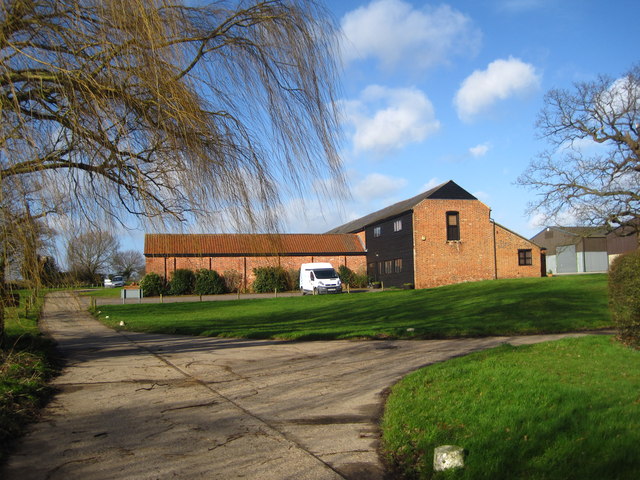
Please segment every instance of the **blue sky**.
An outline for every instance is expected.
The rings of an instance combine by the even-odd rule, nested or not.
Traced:
[[[542,229],[536,218],[524,212],[533,194],[513,184],[546,142],[536,138],[535,121],[546,91],[552,88],[570,88],[574,82],[594,79],[599,74],[621,76],[638,58],[640,2],[633,0],[473,0],[442,3],[402,0],[331,0],[326,3],[343,30],[342,101],[345,111],[343,160],[352,198],[337,206],[328,200],[308,201],[303,209],[296,198],[284,205],[285,231],[319,233],[416,194],[451,179],[489,205],[495,221],[529,238]],[[131,247],[142,250],[142,232],[131,232]]]
[[[537,152],[545,149],[545,142],[536,138],[535,123],[545,92],[552,88],[570,88],[574,82],[594,79],[598,74],[621,75],[635,62],[639,61],[640,32],[633,19],[640,18],[640,2],[629,0],[596,1],[592,0],[516,0],[452,1],[448,3],[403,0],[331,1],[327,4],[340,23],[345,39],[343,88],[346,113],[344,163],[353,198],[338,209],[328,207],[302,218],[296,217],[289,220],[289,230],[320,232],[421,192],[450,178],[491,207],[494,220],[530,238],[542,228],[525,210],[533,194],[513,184]]]

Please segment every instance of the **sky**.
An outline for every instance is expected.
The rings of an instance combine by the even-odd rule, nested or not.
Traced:
[[[575,82],[594,80],[600,73],[619,78],[639,59],[640,31],[636,26],[640,13],[640,2],[634,0],[469,0],[442,2],[400,0],[326,0],[326,4],[342,29],[342,106],[344,110],[344,145],[341,153],[351,197],[337,205],[328,198],[307,201],[302,209],[297,198],[286,202],[283,208],[284,231],[291,233],[321,233],[359,217],[418,194],[451,179],[490,207],[494,221],[528,238],[542,230],[539,214],[527,214],[527,206],[535,195],[514,183],[547,142],[537,137],[535,122],[546,92],[553,88],[571,88]],[[132,248],[143,250],[143,232],[130,232],[124,242]]]

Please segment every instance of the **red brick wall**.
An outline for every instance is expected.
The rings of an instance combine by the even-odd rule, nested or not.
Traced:
[[[361,273],[366,271],[366,255],[350,256],[339,256],[308,256],[274,257],[152,257],[146,257],[146,273],[155,273],[170,280],[174,270],[184,268],[195,271],[202,268],[215,270],[221,274],[229,270],[234,270],[242,274],[245,279],[244,288],[249,288],[256,277],[253,272],[254,268],[269,266],[280,266],[287,270],[299,270],[301,263],[330,262],[337,270],[341,265],[345,265],[355,272]]]
[[[540,248],[529,241],[496,224],[496,242],[497,260],[498,278],[541,277],[541,255]],[[518,265],[518,249],[532,249],[532,265],[522,266]]]
[[[414,208],[414,240],[415,284],[416,288],[426,288],[469,281],[474,281],[494,278],[495,274],[492,225],[489,219],[491,210],[479,200],[444,200],[426,199]],[[447,242],[446,227],[446,215],[448,211],[459,211],[460,241]]]

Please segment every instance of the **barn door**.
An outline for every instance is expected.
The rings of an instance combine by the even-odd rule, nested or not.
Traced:
[[[557,270],[558,273],[577,273],[577,264],[576,249],[575,245],[568,245],[566,246],[560,246],[556,248],[556,252]]]

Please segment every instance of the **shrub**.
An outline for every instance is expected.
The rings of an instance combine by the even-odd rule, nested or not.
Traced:
[[[224,280],[215,270],[202,269],[195,272],[195,280],[194,293],[201,295],[209,295],[226,293],[226,288]]]
[[[195,282],[195,275],[193,271],[188,269],[178,269],[174,271],[170,284],[169,293],[171,295],[185,295],[193,293]]]
[[[222,276],[225,284],[226,291],[234,293],[239,291],[242,285],[243,275],[239,272],[235,270],[228,270],[224,271]]]
[[[337,273],[343,285],[349,285],[354,286],[354,281],[355,273],[345,265],[340,265]]]
[[[289,289],[292,290],[296,290],[299,288],[300,282],[300,270],[298,269],[291,269],[287,271],[287,272],[289,284]]]
[[[281,267],[260,267],[258,268],[254,268],[253,271],[256,277],[252,286],[253,290],[258,293],[265,293],[277,291],[286,291],[290,289],[289,282],[289,278],[286,271]]]
[[[613,320],[618,332],[618,337],[621,342],[640,350],[640,249],[616,258],[610,269],[609,278],[609,304]]]
[[[155,296],[165,293],[166,289],[164,279],[155,273],[148,273],[142,278],[140,282],[140,286],[143,291],[143,295],[146,297]]]
[[[369,284],[370,280],[369,276],[363,271],[354,274],[352,281],[353,282],[351,286],[357,288],[367,288]]]

